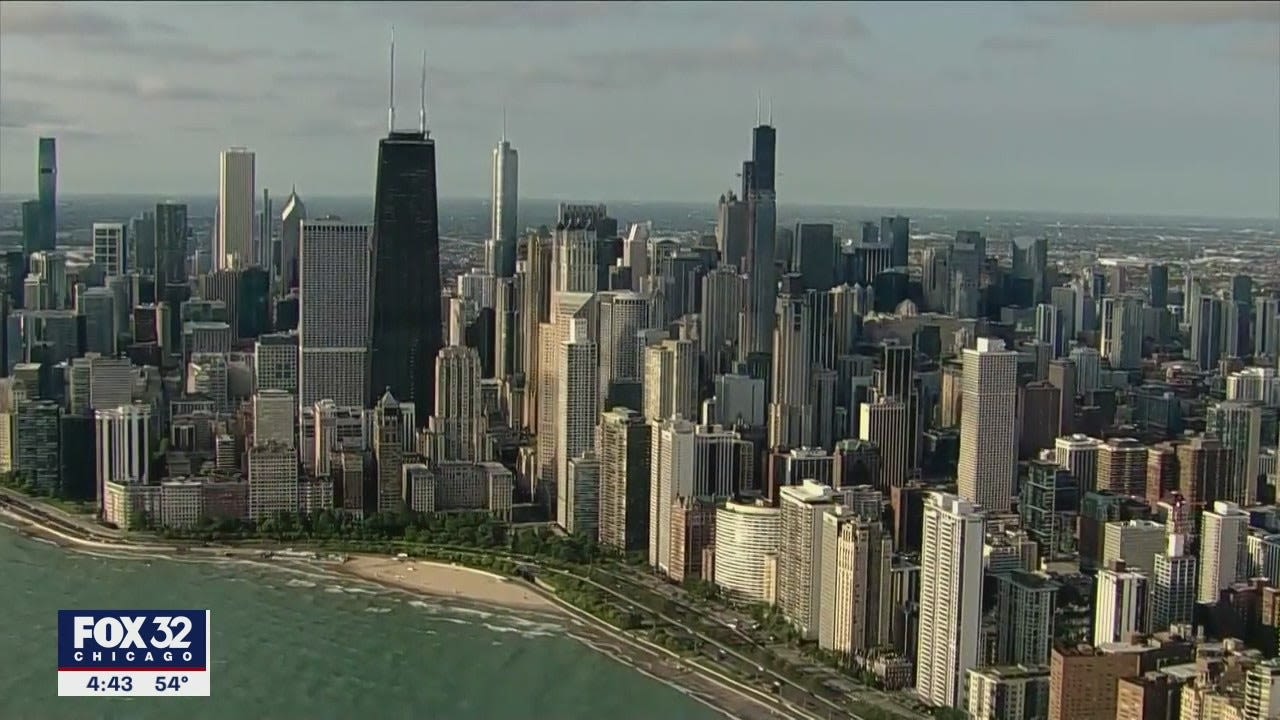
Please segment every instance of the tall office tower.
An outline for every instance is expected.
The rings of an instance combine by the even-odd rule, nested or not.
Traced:
[[[1202,539],[1199,552],[1200,558],[1200,570],[1196,601],[1202,604],[1217,604],[1221,591],[1247,576],[1247,557],[1245,551],[1245,540],[1248,533],[1249,514],[1232,502],[1216,501],[1212,508],[1203,513]]]
[[[1223,340],[1227,329],[1226,324],[1228,312],[1226,307],[1227,303],[1220,298],[1207,296],[1198,297],[1196,310],[1191,319],[1191,336],[1190,359],[1195,361],[1202,372],[1216,369],[1219,360],[1224,353]]]
[[[740,341],[741,313],[745,305],[750,280],[730,264],[722,263],[702,277],[702,303],[701,312],[702,326],[700,336],[701,348],[713,375],[728,372],[736,358]]]
[[[248,502],[250,519],[262,520],[282,512],[298,512],[298,457],[295,449],[279,444],[256,444],[248,449]]]
[[[297,333],[289,332],[261,335],[255,343],[254,354],[254,377],[257,390],[280,390],[294,395],[298,393],[299,369],[299,339]]]
[[[517,373],[523,374],[522,355],[524,340],[520,331],[520,315],[523,287],[523,275],[517,275],[510,277],[497,279],[494,285],[494,377],[499,380],[508,381]]]
[[[98,409],[95,414],[96,436],[95,448],[97,457],[96,496],[100,503],[105,496],[107,483],[128,484],[145,484],[149,481],[151,449],[149,443],[149,435],[152,419],[150,406],[139,404],[129,404],[111,408]]]
[[[1149,578],[1144,573],[1128,568],[1124,561],[1115,561],[1111,566],[1097,572],[1093,645],[1098,646],[1109,643],[1128,642],[1132,634],[1145,634],[1149,632]]]
[[[603,546],[622,552],[633,552],[647,549],[649,537],[651,430],[638,411],[619,406],[602,413],[599,428],[600,486],[599,490],[600,514],[598,525],[599,541]]]
[[[949,308],[951,297],[951,286],[950,253],[944,249],[934,248],[927,248],[922,251],[921,269],[922,273],[922,292],[926,309],[931,312],[945,313]]]
[[[1250,667],[1245,678],[1243,720],[1264,720],[1271,718],[1280,717],[1280,660],[1272,658]]]
[[[527,256],[522,269],[521,327],[524,340],[522,365],[525,375],[525,411],[522,425],[526,431],[536,432],[539,414],[538,397],[541,374],[539,366],[541,327],[550,322],[551,288],[551,238],[537,235],[530,235],[527,244]]]
[[[1058,585],[1045,574],[1017,570],[997,575],[997,636],[996,663],[1002,665],[1040,666],[1048,663],[1053,641],[1053,622]]]
[[[1255,357],[1264,355],[1273,358],[1280,356],[1280,298],[1272,297],[1260,297],[1255,300],[1254,307],[1254,346],[1253,350]]]
[[[1047,300],[1049,281],[1047,265],[1048,251],[1048,238],[1015,237],[1011,243],[1012,269],[1014,277],[1030,280],[1032,284],[1032,302],[1041,303]]]
[[[1169,267],[1165,264],[1150,264],[1148,268],[1148,298],[1151,306],[1157,308],[1165,308],[1168,304],[1169,272]]]
[[[1098,390],[1101,386],[1101,357],[1097,349],[1079,346],[1069,352],[1070,360],[1074,363],[1076,370],[1076,395],[1085,395],[1092,391]]]
[[[1060,400],[1058,424],[1060,433],[1064,435],[1072,434],[1073,430],[1076,390],[1076,370],[1074,362],[1070,360],[1052,360],[1049,365],[1048,376],[1048,381],[1060,390],[1061,394]]]
[[[1229,299],[1236,304],[1244,306],[1246,308],[1253,304],[1253,280],[1251,276],[1243,274],[1238,274],[1231,277],[1230,290],[1230,294]]]
[[[65,252],[53,250],[33,253],[29,258],[30,270],[30,275],[38,277],[45,285],[48,296],[48,309],[66,309],[70,296],[70,289],[67,272],[67,258]],[[30,309],[40,309],[33,306]]]
[[[1181,534],[1169,534],[1164,551],[1155,556],[1151,590],[1151,632],[1164,632],[1174,625],[1190,625],[1193,621],[1197,580],[1197,557],[1187,553],[1187,537]]]
[[[763,124],[753,129],[752,158],[749,169],[744,165],[743,182],[748,208],[748,245],[744,271],[749,276],[750,290],[747,297],[746,319],[740,357],[745,360],[751,353],[769,353],[774,336],[776,302],[778,295],[774,260],[777,228],[775,187],[776,131],[771,125]]]
[[[800,275],[802,287],[807,290],[827,291],[836,285],[835,274],[837,245],[833,225],[826,223],[797,223],[795,233],[795,242],[791,264],[792,272]]]
[[[905,267],[909,264],[910,246],[910,222],[908,217],[899,215],[895,216],[885,216],[881,218],[879,237],[880,242],[888,244],[891,249],[891,262],[893,267]]]
[[[1223,491],[1234,465],[1234,451],[1214,437],[1197,436],[1176,448],[1179,474],[1178,491],[1184,498],[1197,527],[1201,524],[1201,513],[1214,507],[1218,500],[1229,500]]]
[[[276,282],[276,266],[273,260],[273,237],[274,221],[271,198],[268,189],[264,188],[262,195],[262,210],[258,214],[257,244],[255,248],[255,261],[258,266],[266,271],[273,284]]]
[[[25,479],[43,493],[54,495],[58,494],[62,486],[60,467],[60,432],[61,406],[52,400],[32,399],[17,400],[12,411],[11,458],[12,465],[21,471]]]
[[[671,539],[671,509],[677,498],[694,497],[731,497],[743,490],[755,487],[754,468],[754,446],[737,433],[718,426],[700,426],[679,418],[652,424],[649,523],[649,564],[665,572],[672,552]]]
[[[891,643],[891,623],[893,614],[891,572],[893,549],[891,536],[878,520],[868,518],[841,506],[833,506],[821,514],[820,566],[814,569],[821,585],[818,613],[818,642],[820,648],[835,651],[845,656],[866,656],[870,650]]]
[[[1078,292],[1074,285],[1063,286],[1053,287],[1049,289],[1050,302],[1058,311],[1061,315],[1061,334],[1063,338],[1063,354],[1075,339],[1081,329],[1083,298]]]
[[[992,338],[977,338],[977,348],[963,350],[964,372],[958,474],[958,494],[967,501],[979,504],[988,511],[1002,512],[1010,509],[1017,462],[1016,431],[1017,401],[1017,353],[1005,350],[1003,341]]]
[[[1147,447],[1134,438],[1111,438],[1097,447],[1096,489],[1109,491],[1122,495],[1134,497],[1146,497],[1146,481]],[[1130,562],[1131,567],[1139,565],[1135,560]]]
[[[715,232],[717,247],[720,254],[720,262],[739,272],[744,271],[743,264],[749,246],[748,226],[748,208],[746,203],[730,191],[720,196],[717,207],[717,222]]]
[[[807,447],[814,443],[813,410],[809,395],[811,366],[810,359],[812,324],[812,306],[809,296],[800,289],[798,276],[790,275],[783,278],[784,291],[775,294],[777,319],[772,354],[772,395],[769,411],[769,446],[774,447]]]
[[[1112,369],[1134,370],[1141,367],[1141,355],[1143,335],[1142,328],[1142,307],[1140,299],[1129,296],[1104,299],[1104,308],[1109,304],[1112,311],[1108,314],[1104,309],[1103,318],[1102,356],[1110,361]]]
[[[255,176],[255,154],[244,147],[234,147],[220,153],[220,170],[219,197],[214,257],[216,268],[221,269],[237,269],[252,264],[256,258],[253,252],[253,235]]]
[[[279,284],[278,292],[282,296],[287,295],[289,291],[298,288],[301,226],[301,222],[306,219],[306,207],[296,192],[295,186],[286,200],[281,216]]]
[[[433,459],[439,462],[479,462],[483,460],[484,416],[481,400],[481,362],[476,349],[464,346],[452,345],[442,349],[436,359],[435,377],[436,383],[434,416],[430,422],[431,429],[439,435],[440,449]]]
[[[1055,442],[1055,459],[1058,465],[1072,473],[1078,482],[1081,495],[1097,490],[1097,472],[1100,440],[1081,434],[1059,437]]]
[[[595,445],[595,429],[600,411],[598,391],[598,375],[599,357],[597,344],[591,339],[587,321],[578,319],[569,320],[568,332],[556,355],[556,406],[558,413],[555,425],[555,439],[557,523],[566,528],[575,509],[569,498],[584,496],[569,484],[569,463],[592,450]]]
[[[405,454],[403,426],[403,420],[399,402],[388,389],[375,405],[373,416],[373,453],[377,465],[376,488],[376,511],[381,512],[397,512],[403,504],[402,480],[402,469]]]
[[[1233,452],[1225,481],[1221,486],[1220,495],[1214,498],[1233,502],[1244,507],[1253,506],[1257,497],[1257,484],[1259,473],[1259,459],[1262,446],[1262,409],[1259,404],[1243,401],[1224,401],[1212,405],[1206,413],[1206,432],[1217,437],[1224,447]]]
[[[816,639],[818,634],[821,591],[823,513],[837,506],[839,496],[830,486],[806,479],[800,485],[785,487],[780,490],[781,525],[781,541],[778,559],[778,606],[805,639]]]
[[[604,408],[623,406],[636,410],[641,410],[640,390],[644,377],[644,354],[638,338],[639,332],[649,326],[650,301],[648,295],[627,291],[611,291],[598,294],[600,371],[599,397]]]
[[[299,401],[301,407],[309,407],[322,399],[330,399],[340,406],[366,407],[366,382],[370,369],[369,322],[370,226],[320,220],[300,222],[299,363]]]
[[[506,138],[504,114],[504,126],[502,138],[493,150],[491,196],[491,232],[492,250],[489,254],[486,269],[492,276],[500,278],[510,277],[515,274],[518,233],[518,153]]]
[[[556,226],[552,241],[552,293],[577,292],[593,292],[597,290],[597,268],[598,248],[595,229],[586,221],[574,221],[572,225],[560,224]]]
[[[895,398],[904,404],[905,412],[900,421],[899,435],[906,441],[905,459],[908,472],[918,467],[921,447],[920,436],[921,432],[920,399],[914,373],[914,349],[909,345],[886,341],[879,346],[880,367],[873,372],[873,387],[876,397]]]
[[[960,497],[944,493],[929,493],[925,499],[921,560],[916,692],[922,700],[930,705],[956,708],[962,703],[963,684],[967,671],[978,666],[982,609],[984,518],[972,503]]]
[[[1052,449],[1060,431],[1061,390],[1048,381],[1035,381],[1019,388],[1017,393],[1018,403],[1018,456],[1021,461],[1036,458],[1041,451]]]
[[[1053,359],[1064,356],[1066,349],[1066,330],[1064,326],[1064,315],[1056,305],[1041,303],[1036,306],[1035,313],[1035,321],[1036,325],[1035,336],[1036,340],[1051,347]]]
[[[155,260],[155,214],[151,211],[144,211],[131,219],[127,231],[128,244],[126,254],[123,260],[125,267],[131,272],[154,276],[156,267]]]
[[[373,238],[371,326],[369,336],[370,360],[368,394],[370,401],[389,387],[397,398],[423,408],[434,407],[433,368],[442,343],[441,290],[435,144],[426,128],[425,69],[418,131],[397,131],[394,126],[393,96],[389,113],[389,136],[379,141]]]
[[[551,321],[540,326],[538,335],[539,349],[536,403],[536,439],[537,475],[540,484],[534,488],[536,497],[539,501],[547,503],[548,508],[554,508],[556,500],[556,483],[568,458],[558,455],[556,442],[563,414],[557,404],[560,397],[558,386],[562,369],[556,364],[563,350],[562,344],[571,337],[571,327],[575,320],[587,321],[586,339],[594,336],[595,306],[593,293],[561,292],[552,295]],[[598,380],[598,367],[594,376]]]
[[[51,251],[57,248],[57,176],[56,139],[51,137],[41,137],[38,141],[38,155],[37,159],[39,216],[38,227],[39,246],[30,249]]]
[[[281,390],[269,390],[260,391],[253,396],[253,444],[264,444],[276,443],[291,448],[296,448],[295,434],[298,426],[296,420],[299,408],[295,395]]]
[[[169,304],[169,324],[163,331],[171,338],[181,337],[181,319],[179,311],[182,304],[190,295],[186,262],[187,257],[188,211],[186,204],[163,202],[156,205],[154,231],[154,250],[155,300]]]
[[[126,226],[121,223],[93,223],[92,230],[92,253],[93,263],[102,268],[105,275],[110,276],[120,275],[127,271],[127,262],[128,246]]]
[[[874,402],[861,404],[858,431],[860,440],[874,443],[879,450],[880,468],[875,486],[885,491],[892,487],[901,487],[905,485],[909,470],[908,441],[904,432],[907,408],[898,398],[880,396]]]
[[[659,344],[647,347],[644,351],[644,414],[647,421],[661,421],[677,416],[689,419],[697,418],[698,404],[698,356],[696,343],[691,340],[666,340]]]
[[[116,320],[115,297],[109,289],[102,287],[93,287],[80,290],[76,295],[75,311],[84,318],[84,351],[97,353],[107,356],[116,355],[118,330]]]

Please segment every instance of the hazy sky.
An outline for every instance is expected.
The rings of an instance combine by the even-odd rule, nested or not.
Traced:
[[[34,193],[36,136],[47,133],[59,138],[59,182],[65,192],[215,193],[220,149],[241,144],[257,151],[259,186],[309,195],[372,195],[377,140],[386,130],[388,28],[397,29],[397,125],[416,128],[421,51],[428,51],[428,123],[437,140],[441,195],[478,198],[488,194],[491,150],[508,107],[508,136],[520,152],[521,195],[563,199],[711,201],[738,182],[733,174],[747,154],[760,91],[770,100],[778,139],[779,202],[960,208],[1217,214],[1280,218],[1280,2],[1220,2],[963,4],[579,3],[21,3],[0,3],[0,193]]]

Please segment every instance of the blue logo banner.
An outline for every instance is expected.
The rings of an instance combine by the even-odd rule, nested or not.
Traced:
[[[58,671],[116,671],[125,672],[137,670],[197,672],[207,670],[209,650],[210,614],[208,610],[58,610]]]

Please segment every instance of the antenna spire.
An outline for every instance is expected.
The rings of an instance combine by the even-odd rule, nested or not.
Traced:
[[[422,60],[420,84],[420,100],[419,129],[425,136],[427,132],[426,93],[426,66],[427,56],[424,48],[422,55]]]
[[[394,132],[395,116],[394,93],[395,51],[394,26],[392,26],[390,40],[389,96],[388,117],[388,133]]]
[[[507,110],[506,105],[507,104],[503,103],[502,110],[502,138],[501,140],[504,144],[507,140]]]
[[[761,115],[762,95],[762,91],[758,90],[757,93],[757,108],[756,119],[757,125],[761,125]]]
[[[767,102],[767,119],[766,124],[772,127],[772,100],[770,97]]]

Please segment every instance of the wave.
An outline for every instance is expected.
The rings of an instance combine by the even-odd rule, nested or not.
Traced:
[[[393,608],[374,606],[370,606],[365,608],[364,607],[364,612],[370,613],[383,614],[390,613]]]

